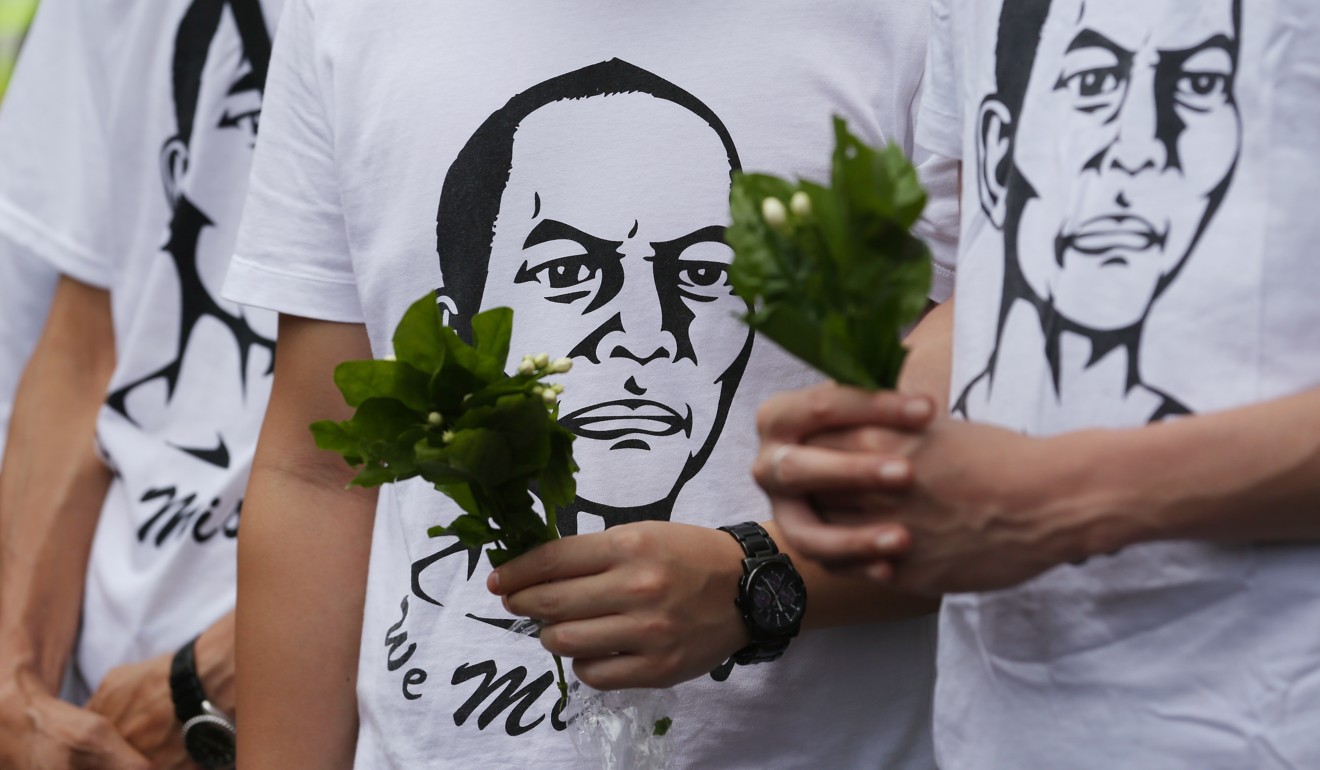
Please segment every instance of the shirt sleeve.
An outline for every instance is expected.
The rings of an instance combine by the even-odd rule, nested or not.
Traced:
[[[110,164],[107,131],[109,109],[104,69],[97,60],[104,50],[97,37],[99,4],[68,0],[43,0],[36,15],[0,113],[0,238],[81,282],[108,289],[115,270],[112,242]]]
[[[315,16],[306,0],[291,0],[286,5],[277,34],[267,81],[259,138],[235,254],[229,269],[223,294],[230,300],[287,314],[346,323],[363,322],[335,168],[333,123],[328,113],[326,96],[334,77],[329,60],[318,52]]]
[[[949,7],[949,0],[931,0],[931,26],[921,108],[917,121],[917,145],[934,154],[959,161],[963,155],[962,107],[954,26]]]

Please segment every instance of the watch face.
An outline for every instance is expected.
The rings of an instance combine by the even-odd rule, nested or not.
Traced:
[[[236,761],[235,740],[234,732],[217,720],[213,722],[207,721],[205,716],[191,722],[185,733],[185,744],[189,755],[207,770],[220,770],[233,767]]]
[[[789,565],[781,562],[771,562],[757,567],[749,579],[748,594],[751,605],[750,612],[755,623],[768,632],[777,633],[789,631],[799,624],[805,612],[805,588],[801,578]]]

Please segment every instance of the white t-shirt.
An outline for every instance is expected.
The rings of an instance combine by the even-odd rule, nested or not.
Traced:
[[[237,228],[261,103],[261,88],[252,63],[268,57],[269,35],[254,0],[160,0],[156,2],[43,0],[23,62],[45,80],[33,86],[29,108],[46,116],[14,127],[0,151],[0,230],[76,280],[110,289],[118,362],[98,425],[98,443],[116,476],[103,507],[89,564],[78,661],[84,680],[93,689],[109,668],[175,649],[233,607],[238,512],[268,391],[273,357],[274,316],[221,301],[219,291]],[[235,11],[256,16],[242,35]]]
[[[41,333],[59,273],[35,254],[24,232],[15,232],[10,228],[0,228],[0,459],[4,454],[13,399],[24,367]],[[8,90],[0,101],[0,159],[19,151],[29,131],[42,131],[47,121],[46,113],[53,97],[46,89],[51,85],[40,63],[30,56],[17,66]],[[32,37],[51,38],[57,31],[44,23],[33,30]],[[0,177],[6,176],[9,167],[0,161]],[[0,218],[5,216],[4,201],[0,199]]]
[[[889,138],[909,148],[929,18],[925,3],[759,2],[625,4],[604,0],[565,3],[400,1],[382,9],[349,0],[291,0],[271,69],[270,98],[227,296],[256,305],[330,321],[365,323],[376,354],[389,353],[391,333],[408,304],[439,286],[459,328],[475,309],[506,305],[516,309],[513,351],[574,356],[561,413],[578,434],[580,511],[560,515],[565,531],[584,532],[631,520],[665,519],[709,526],[767,518],[768,509],[748,474],[755,447],[753,411],[771,393],[818,380],[771,344],[751,340],[726,281],[730,251],[722,244],[731,167],[825,179],[832,142],[830,114],[838,112],[872,143]],[[455,507],[422,482],[383,489],[375,526],[359,670],[358,768],[580,766],[556,713],[551,659],[535,639],[506,632],[511,618],[485,589],[487,558],[426,536],[427,527],[453,518]],[[674,732],[679,768],[928,767],[933,623],[920,621],[804,634],[777,663],[722,672],[679,687]]]
[[[1320,225],[1312,210],[1320,185],[1320,4],[1305,0],[1105,0],[1004,1],[937,0],[920,142],[937,153],[964,160],[965,178],[952,396],[959,415],[1042,436],[1096,426],[1122,428],[1247,405],[1320,386],[1320,264],[1314,256]],[[1230,546],[1167,541],[1059,567],[1013,590],[946,598],[941,625],[935,741],[945,770],[1039,768],[1320,768],[1320,548],[1312,546]]]

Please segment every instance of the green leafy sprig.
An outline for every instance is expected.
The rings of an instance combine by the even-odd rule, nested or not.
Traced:
[[[499,307],[472,317],[473,345],[466,344],[443,320],[433,295],[427,295],[408,308],[393,335],[395,356],[382,360],[344,362],[335,369],[334,381],[356,414],[346,422],[320,421],[310,426],[318,448],[337,452],[358,472],[351,484],[367,488],[421,476],[464,511],[451,523],[429,529],[430,536],[454,536],[468,548],[484,548],[495,567],[559,536],[555,513],[576,496],[572,450],[573,434],[557,423],[560,386],[545,383],[545,377],[568,372],[572,363],[566,359],[551,361],[548,355],[524,356],[514,375],[506,374],[514,311]],[[562,661],[555,655],[562,700],[567,694]],[[535,511],[532,489],[543,503],[545,519]]]
[[[834,118],[836,140],[830,187],[800,179],[796,183],[765,174],[739,174],[731,190],[732,223],[725,238],[736,254],[729,275],[735,292],[753,307],[744,319],[754,329],[838,382],[868,389],[894,388],[905,357],[901,332],[919,319],[926,306],[932,271],[929,249],[911,233],[928,200],[915,168],[897,145],[874,150],[849,132],[845,120]]]

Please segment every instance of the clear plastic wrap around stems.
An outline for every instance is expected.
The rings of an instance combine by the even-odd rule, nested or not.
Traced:
[[[570,670],[568,676],[568,703],[562,715],[573,743],[580,756],[603,770],[667,770],[672,752],[672,716],[678,699],[672,689],[637,689],[614,691],[598,691],[577,680]],[[539,622],[523,619],[510,628],[511,632],[524,634],[539,629]]]
[[[668,689],[639,689],[615,691],[597,691],[570,677],[569,702],[564,714],[574,744],[581,756],[596,763],[602,770],[666,770],[669,766],[672,742],[671,717],[676,699],[673,691]]]

